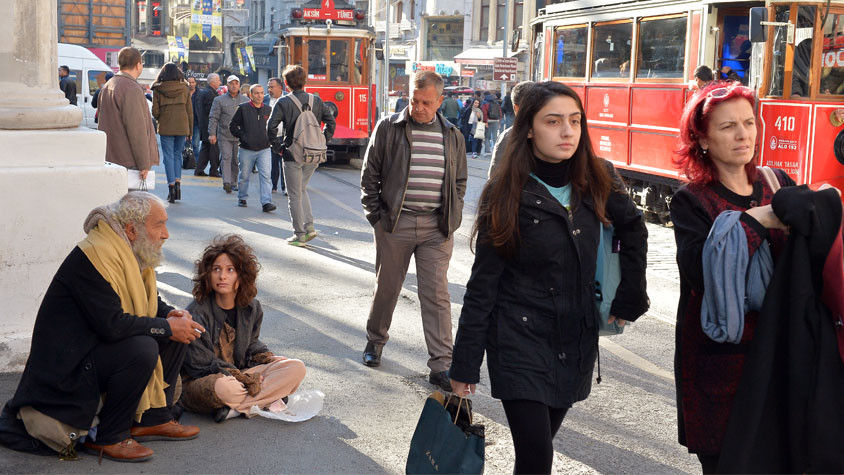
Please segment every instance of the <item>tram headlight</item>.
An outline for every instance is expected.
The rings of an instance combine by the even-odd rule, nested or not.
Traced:
[[[303,18],[303,10],[300,8],[293,8],[291,11],[291,18],[295,20],[299,20]]]
[[[365,12],[361,9],[356,9],[354,12],[354,17],[356,21],[363,21],[366,17],[366,16]]]

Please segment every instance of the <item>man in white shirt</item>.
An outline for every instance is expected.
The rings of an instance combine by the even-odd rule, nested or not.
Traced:
[[[284,181],[283,170],[281,164],[282,158],[281,154],[275,153],[274,150],[271,154],[271,174],[272,192],[277,192],[278,184],[280,180],[282,193],[286,196],[287,194]],[[267,89],[267,94],[264,99],[264,102],[269,105],[271,109],[275,107],[275,105],[283,95],[284,89],[282,81],[277,77],[273,77],[268,80]]]

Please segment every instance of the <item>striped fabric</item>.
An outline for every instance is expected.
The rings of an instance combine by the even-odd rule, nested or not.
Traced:
[[[418,212],[430,212],[439,208],[442,203],[442,189],[445,172],[445,163],[442,128],[436,119],[432,124],[418,124],[411,122],[411,136],[412,140],[410,169],[403,209]]]

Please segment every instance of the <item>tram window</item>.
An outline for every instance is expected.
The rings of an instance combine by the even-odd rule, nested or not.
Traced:
[[[718,77],[724,80],[738,80],[747,86],[749,77],[748,72],[752,50],[752,44],[749,38],[749,14],[733,14],[725,15],[723,19],[723,41],[721,45],[721,50]]]
[[[685,58],[685,53],[687,18],[683,17],[654,20],[642,20],[639,29],[639,57],[636,78],[683,78]]]
[[[632,22],[627,21],[622,23],[600,24],[594,27],[593,41],[594,45],[593,54],[592,77],[599,78],[630,78],[630,67],[632,36]]]
[[[362,39],[356,39],[355,42],[354,67],[352,68],[353,80],[353,84],[364,84],[364,65],[365,63],[364,59],[366,55],[366,46]]]
[[[308,79],[317,80],[326,80],[327,66],[328,59],[326,54],[327,44],[327,40],[322,40],[308,39]]]
[[[771,69],[771,84],[769,94],[773,96],[782,96],[784,85],[785,57],[787,42],[787,28],[783,27],[774,27],[773,47]],[[774,21],[779,22],[789,22],[789,6],[776,6],[776,17]]]
[[[811,6],[799,6],[797,21],[795,32],[795,43],[791,92],[791,97],[808,97],[810,94],[809,78],[812,64],[812,48],[814,29],[815,11],[817,7]]]
[[[825,95],[844,95],[844,14],[829,14],[823,29],[823,40],[820,94]]]
[[[586,26],[580,27],[571,27],[557,30],[555,37],[554,69],[553,70],[555,77],[575,77],[580,78],[585,77],[586,67],[586,57],[587,39],[588,31]]]
[[[348,40],[330,40],[330,73],[328,76],[332,81],[345,82],[349,82],[349,63]]]
[[[293,50],[292,56],[292,60],[291,64],[296,65],[304,65],[303,54],[303,41],[302,37],[293,37],[291,43]]]

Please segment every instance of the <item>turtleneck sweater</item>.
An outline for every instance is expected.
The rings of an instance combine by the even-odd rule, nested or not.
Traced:
[[[544,183],[552,187],[558,188],[567,185],[570,181],[569,171],[570,165],[570,160],[563,160],[558,163],[553,163],[534,157],[534,169],[533,173]]]

